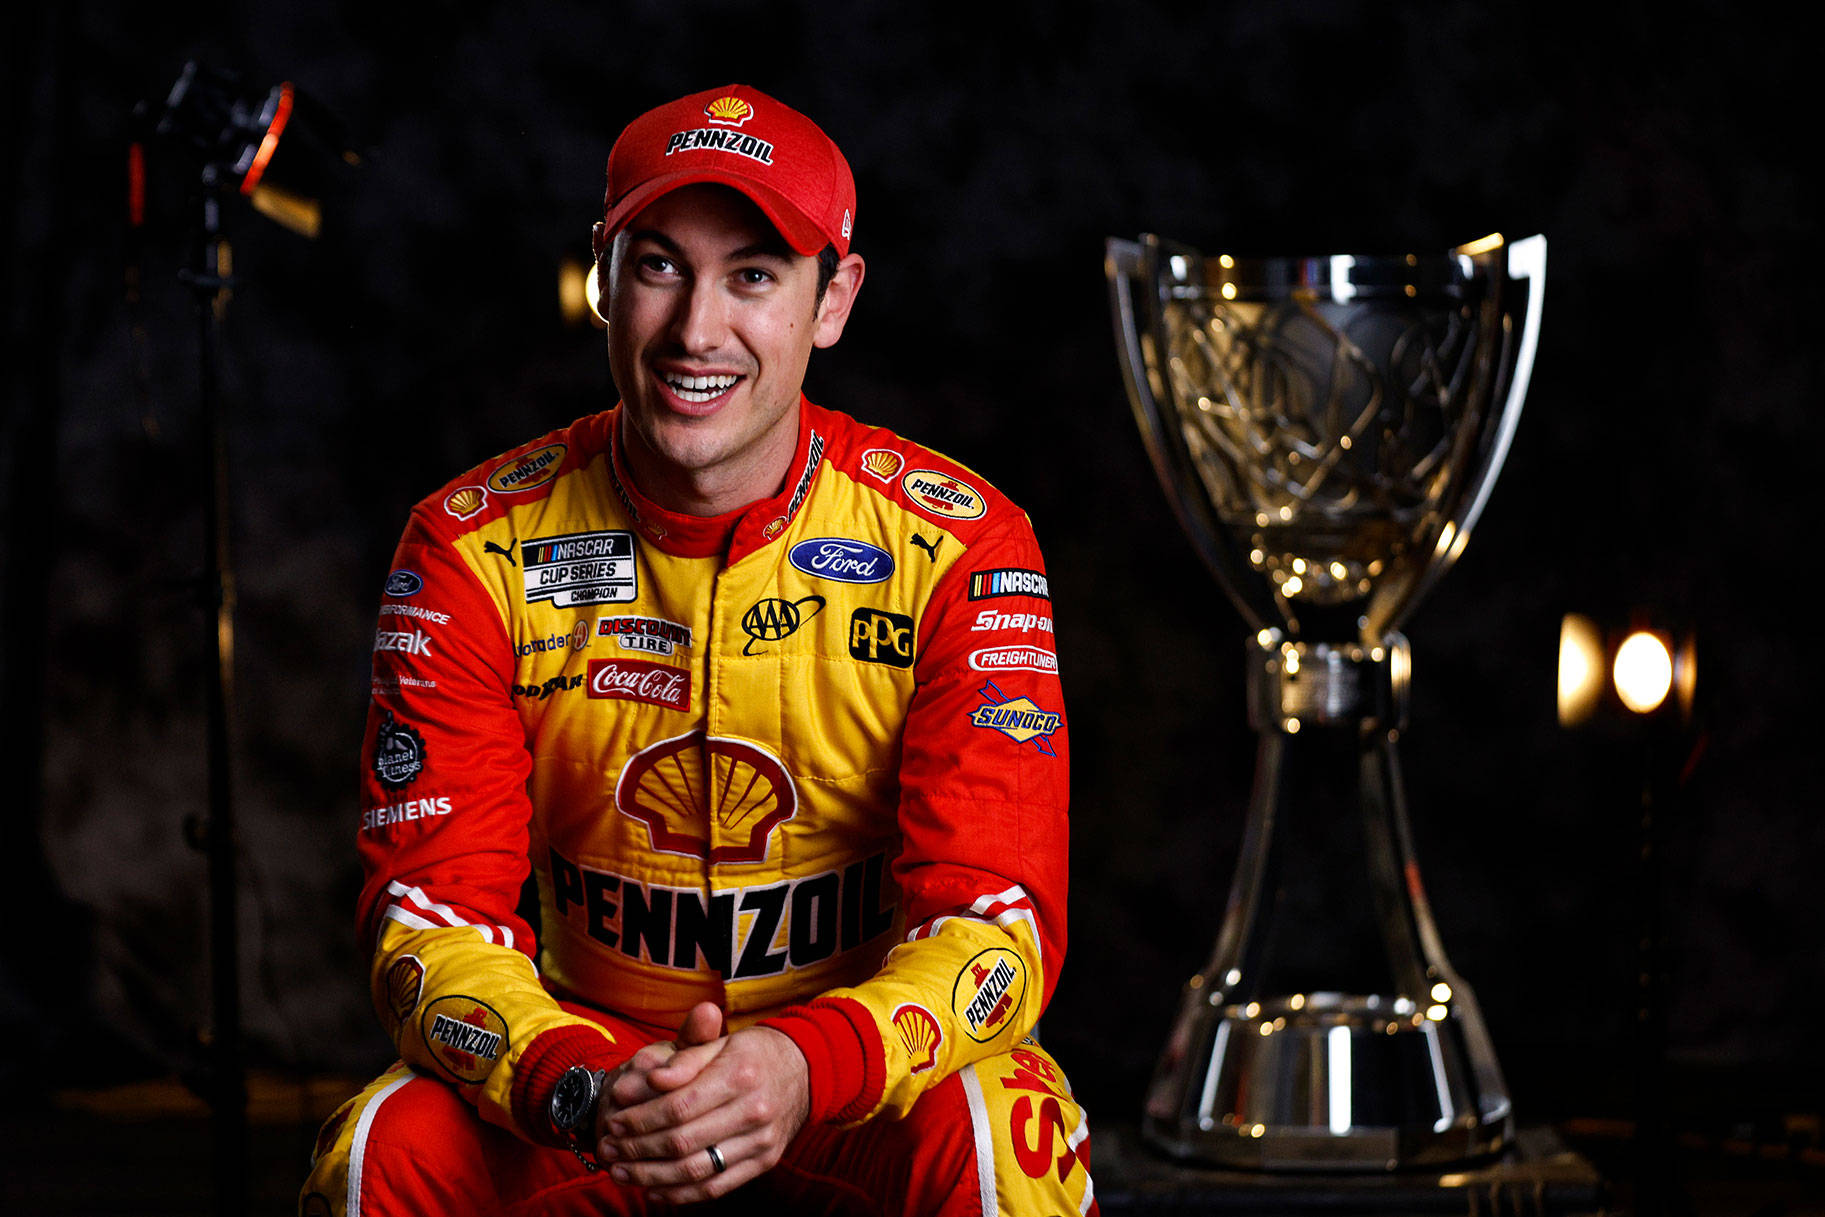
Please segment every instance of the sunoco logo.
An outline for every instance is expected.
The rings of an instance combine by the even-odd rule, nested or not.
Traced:
[[[894,560],[888,552],[871,544],[851,539],[825,537],[807,540],[794,545],[789,552],[789,560],[794,567],[811,576],[852,584],[870,584],[882,582],[891,577],[895,568]]]
[[[970,717],[974,726],[999,731],[1019,743],[1033,742],[1041,753],[1048,756],[1056,755],[1047,738],[1063,725],[1062,714],[1043,709],[1027,697],[1007,699],[992,681],[988,681],[978,693],[987,703],[970,712]]]
[[[497,492],[506,493],[525,491],[544,484],[553,478],[566,451],[566,444],[554,443],[527,454],[496,469],[487,480],[487,486]]]
[[[986,512],[986,501],[973,487],[952,476],[930,469],[916,469],[906,474],[901,481],[902,488],[917,504],[941,518],[952,519],[973,519],[981,517]]]

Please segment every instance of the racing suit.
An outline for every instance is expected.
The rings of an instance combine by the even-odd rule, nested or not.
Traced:
[[[325,1125],[303,1211],[352,1212],[455,1202],[418,1184],[390,1184],[386,1155],[421,1157],[462,1118],[474,1145],[425,1171],[456,1192],[494,1187],[484,1208],[545,1210],[582,1188],[630,1211],[640,1203],[584,1169],[560,1144],[546,1113],[551,1088],[570,1065],[611,1066],[672,1031],[699,1000],[720,1005],[731,1029],[762,1022],[790,1036],[807,1058],[811,1117],[781,1165],[909,1212],[1092,1211],[1086,1121],[1059,1069],[1028,1035],[1052,992],[1065,949],[1067,746],[1046,578],[1027,517],[974,473],[926,449],[800,399],[798,448],[779,494],[718,518],[672,514],[642,497],[619,460],[617,410],[583,419],[473,470],[415,508],[384,589],[364,750],[359,927],[372,946],[372,998],[402,1060]],[[529,869],[537,884],[541,947],[516,909]],[[456,1096],[517,1142],[477,1124]],[[942,1187],[918,1179],[927,1154]]]

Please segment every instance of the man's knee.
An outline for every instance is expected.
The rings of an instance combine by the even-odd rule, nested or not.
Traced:
[[[336,1111],[321,1129],[299,1206],[302,1217],[373,1217],[398,1212],[451,1214],[488,1211],[494,1206],[486,1141],[497,1136],[448,1085],[418,1076],[401,1064],[394,1066]]]
[[[1036,1042],[1029,1039],[1008,1053],[984,1059],[957,1076],[969,1106],[978,1159],[977,1174],[984,1213],[1095,1213],[1097,1209],[1089,1172],[1090,1156],[1088,1118],[1076,1101],[1062,1069]]]

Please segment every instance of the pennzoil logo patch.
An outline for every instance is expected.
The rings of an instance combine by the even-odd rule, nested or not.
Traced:
[[[510,1044],[508,1027],[501,1015],[491,1007],[475,998],[458,995],[436,999],[426,1007],[420,1023],[424,1043],[434,1060],[458,1081],[469,1083],[484,1081]]]
[[[553,443],[530,452],[495,469],[486,480],[488,488],[500,493],[516,493],[532,489],[550,482],[556,475],[567,449],[564,443]]]
[[[939,518],[957,520],[975,519],[985,515],[987,504],[983,496],[969,484],[942,472],[926,469],[914,469],[901,478],[902,489],[919,506]]]
[[[1023,960],[1016,952],[1005,948],[992,948],[975,956],[958,975],[953,988],[952,1009],[971,1039],[981,1043],[989,1042],[1008,1025],[1010,1017],[1018,1011],[1024,998],[1026,980]]]

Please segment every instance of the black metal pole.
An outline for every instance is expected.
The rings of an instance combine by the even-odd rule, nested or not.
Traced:
[[[203,170],[200,271],[189,277],[196,302],[199,333],[199,392],[209,488],[206,498],[204,593],[208,607],[206,626],[214,662],[207,690],[207,814],[201,840],[207,854],[210,898],[212,1015],[207,1046],[207,1076],[212,1119],[216,1214],[237,1217],[246,1211],[247,1104],[241,1036],[236,855],[237,843],[231,789],[230,723],[233,688],[235,590],[229,531],[229,467],[224,411],[216,375],[219,328],[229,299],[228,246],[222,235],[219,173],[214,165]]]

